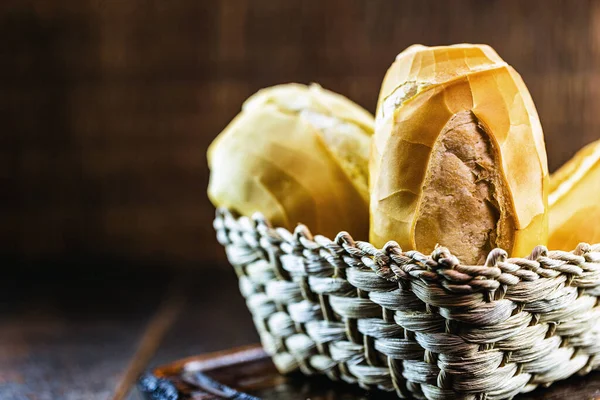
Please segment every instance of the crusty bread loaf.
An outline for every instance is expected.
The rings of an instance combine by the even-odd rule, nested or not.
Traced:
[[[553,249],[569,251],[574,249],[581,241],[593,244],[600,243],[600,227],[595,223],[600,216],[600,140],[588,145],[582,149],[550,177],[549,212],[549,237],[548,246]]]
[[[274,225],[294,229],[297,223],[304,223],[315,233],[333,237],[341,230],[347,230],[364,239],[368,236],[368,164],[370,140],[373,130],[373,117],[366,111],[346,98],[315,85],[286,84],[260,90],[245,102],[240,113],[211,144],[208,151],[208,159],[211,172],[208,193],[214,205],[227,207],[249,217],[255,212],[262,212]]]
[[[548,170],[542,129],[532,100],[520,76],[488,46],[464,44],[452,46],[428,47],[416,45],[399,54],[385,76],[379,98],[370,162],[370,212],[371,216],[370,241],[378,247],[390,240],[396,240],[404,250],[414,249],[428,253],[438,244],[448,247],[464,264],[482,263],[491,248],[500,247],[517,256],[527,255],[536,244],[545,244],[547,237],[547,214]]]

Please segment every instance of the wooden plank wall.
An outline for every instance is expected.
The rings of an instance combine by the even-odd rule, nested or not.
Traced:
[[[382,75],[397,53],[412,43],[445,44],[464,41],[489,43],[522,74],[536,102],[545,131],[551,170],[569,158],[582,145],[600,137],[598,114],[600,103],[600,1],[505,0],[501,1],[283,0],[55,0],[3,0],[0,5],[0,107],[2,119],[0,142],[0,254],[24,260],[86,256],[110,256],[132,261],[171,264],[207,264],[223,261],[223,252],[216,244],[211,225],[213,210],[205,196],[208,174],[205,158],[206,146],[237,112],[242,101],[260,87],[287,81],[316,82],[348,96],[373,111]]]

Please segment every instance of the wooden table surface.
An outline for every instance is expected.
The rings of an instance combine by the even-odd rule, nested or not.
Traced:
[[[0,281],[0,400],[40,400],[135,399],[135,393],[127,393],[140,372],[148,368],[193,355],[257,342],[258,338],[239,292],[234,272],[226,266],[201,268],[197,270],[175,271],[146,267],[130,268],[107,261],[73,263],[69,265],[20,266],[4,275]]]
[[[258,337],[238,289],[235,274],[226,266],[207,266],[193,270],[169,270],[147,267],[129,267],[108,260],[101,262],[76,262],[59,265],[20,266],[5,273],[0,284],[0,400],[107,399],[140,400],[138,392],[130,390],[137,377],[142,371],[183,358],[258,342]],[[553,385],[550,389],[521,396],[521,400],[544,399],[600,399],[600,373]]]

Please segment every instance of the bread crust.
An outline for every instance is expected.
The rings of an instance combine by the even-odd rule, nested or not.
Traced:
[[[523,256],[529,253],[535,245],[547,243],[547,210],[548,170],[542,129],[532,100],[520,76],[488,46],[464,44],[438,47],[412,46],[398,56],[384,78],[378,104],[375,134],[373,138],[370,161],[371,222],[370,227],[370,241],[377,246],[383,246],[388,240],[396,240],[404,249],[431,250],[421,249],[415,241],[415,231],[427,173],[430,169],[433,150],[444,128],[453,117],[462,112],[471,113],[489,140],[498,162],[495,166],[500,192],[505,193],[506,201],[500,218],[513,220],[512,240],[506,240],[507,231],[500,235],[495,244],[500,244],[514,256]],[[463,234],[460,227],[442,226],[432,229],[431,234],[434,240],[445,238],[444,231],[450,229],[457,237]],[[471,263],[480,262],[479,258],[469,257],[462,262]],[[465,205],[455,204],[459,209]]]
[[[574,249],[581,241],[593,244],[600,243],[600,228],[594,223],[600,215],[600,202],[598,198],[600,191],[600,139],[584,147],[573,157],[553,174],[550,179],[549,212],[549,247],[553,249],[569,251]]]
[[[368,163],[370,140],[374,123],[373,117],[359,106],[340,95],[327,91],[316,85],[287,84],[261,90],[245,102],[240,113],[210,145],[207,156],[211,172],[208,190],[209,198],[215,206],[228,208],[248,217],[259,211],[276,226],[293,230],[299,222],[307,225],[313,232],[333,238],[339,231],[347,230],[363,240],[368,236]]]

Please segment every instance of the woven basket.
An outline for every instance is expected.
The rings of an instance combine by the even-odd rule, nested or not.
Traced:
[[[491,251],[484,266],[464,266],[446,248],[438,247],[430,257],[415,251],[404,252],[392,241],[380,250],[365,242],[354,241],[348,233],[342,232],[332,241],[322,236],[312,236],[306,227],[300,225],[293,233],[281,228],[273,228],[261,216],[236,218],[226,210],[219,209],[214,224],[217,235],[238,275],[241,291],[252,314],[263,345],[283,373],[298,369],[307,374],[325,374],[332,379],[356,383],[365,388],[395,391],[399,397],[435,400],[464,399],[509,399],[517,394],[564,379],[576,373],[584,374],[600,366],[600,305],[600,245],[580,244],[573,252],[553,251],[539,245],[528,258],[509,258],[501,248]]]

